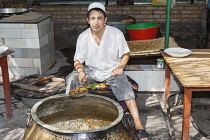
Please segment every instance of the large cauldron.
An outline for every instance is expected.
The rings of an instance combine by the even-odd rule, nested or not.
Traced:
[[[43,99],[35,104],[31,110],[32,123],[27,128],[23,138],[25,140],[67,140],[127,140],[132,140],[131,136],[125,129],[122,125],[123,109],[118,103],[111,99],[103,96],[97,95],[89,94],[85,97],[78,99],[73,99],[67,95],[63,94],[53,96]],[[106,121],[110,121],[111,123],[110,125],[102,127],[98,129],[89,130],[85,131],[81,131],[61,130],[57,128],[50,125],[49,124],[68,120],[81,118],[85,118],[85,117],[103,120]]]

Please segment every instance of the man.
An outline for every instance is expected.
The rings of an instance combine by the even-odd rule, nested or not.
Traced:
[[[105,11],[105,7],[100,3],[93,3],[88,6],[87,21],[90,26],[89,28],[80,34],[77,40],[75,56],[74,57],[74,66],[75,70],[67,76],[66,81],[67,87],[66,94],[69,94],[69,91],[77,87],[81,83],[92,83],[97,81],[106,83],[111,86],[112,90],[118,101],[125,101],[126,104],[134,121],[135,129],[138,136],[139,140],[149,140],[149,135],[142,125],[136,103],[134,93],[130,84],[126,76],[123,72],[123,70],[127,63],[129,59],[130,51],[128,47],[127,43],[122,32],[118,29],[111,26],[105,25],[107,19]]]

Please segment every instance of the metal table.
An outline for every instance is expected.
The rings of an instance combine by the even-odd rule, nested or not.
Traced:
[[[11,95],[10,84],[8,70],[7,55],[8,55],[14,52],[13,50],[7,50],[7,51],[1,54],[0,55],[0,64],[2,72],[3,85],[4,93],[5,101],[6,111],[7,119],[8,119],[12,118],[13,114],[12,107],[12,102]]]
[[[191,49],[192,53],[192,54],[186,57],[179,58],[171,57],[162,51],[160,52],[165,61],[167,65],[166,67],[165,80],[165,85],[164,102],[164,106],[166,106],[166,101],[167,97],[170,93],[170,75],[171,71],[172,73],[178,80],[182,85],[184,88],[184,93],[183,112],[182,133],[182,140],[188,140],[189,138],[190,118],[191,111],[192,91],[210,91],[210,49]]]

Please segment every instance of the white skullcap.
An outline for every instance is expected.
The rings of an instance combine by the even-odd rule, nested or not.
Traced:
[[[88,11],[94,8],[99,8],[103,10],[105,13],[106,11],[105,10],[105,6],[103,4],[96,2],[92,3],[91,3],[88,8]]]

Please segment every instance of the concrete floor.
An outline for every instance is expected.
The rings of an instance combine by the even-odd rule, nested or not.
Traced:
[[[140,92],[137,97],[137,103],[142,121],[143,124],[151,136],[152,140],[170,140],[174,138],[174,140],[181,140],[182,111],[182,94],[180,94],[180,99],[178,105],[171,107],[171,116],[169,120],[167,116],[166,109],[162,107],[163,101],[163,92]],[[27,116],[26,111],[30,108],[23,104],[22,101],[12,98],[13,108],[13,118],[9,120],[6,119],[5,107],[3,93],[3,89],[1,84],[0,86],[0,140],[19,140],[24,133],[24,129],[26,128],[26,122]],[[210,127],[209,123],[210,113],[210,106],[209,97],[204,93],[196,93],[197,96],[193,96],[192,112],[192,116],[196,125],[202,129],[205,133],[210,134]],[[73,69],[71,61],[73,54],[68,54],[68,52],[73,52],[74,50],[68,42],[56,42],[56,64],[52,69],[47,72],[50,74],[58,71],[62,71],[68,67],[69,71],[60,76],[64,76],[67,74]],[[190,132],[190,140],[206,140],[206,138],[202,135],[194,128],[191,123]],[[191,42],[177,42],[181,47],[188,48],[195,48],[195,42],[189,41]],[[23,77],[11,77],[10,81],[14,81]],[[170,102],[174,102],[174,97],[172,97]],[[169,125],[173,123],[173,127]],[[172,137],[174,133],[176,134]],[[170,119],[173,120],[170,122]]]

